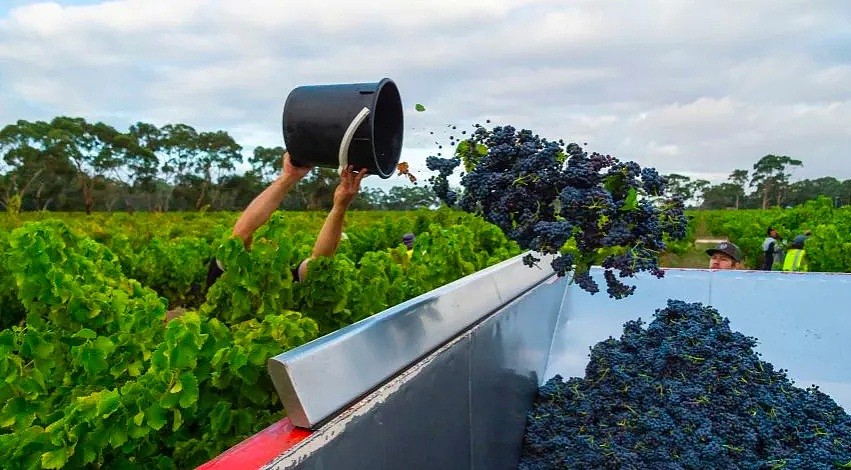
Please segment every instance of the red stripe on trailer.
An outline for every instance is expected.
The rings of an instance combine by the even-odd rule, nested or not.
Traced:
[[[308,437],[312,432],[306,429],[295,427],[287,417],[248,438],[213,459],[198,467],[198,470],[220,470],[253,469],[261,468],[278,456]]]

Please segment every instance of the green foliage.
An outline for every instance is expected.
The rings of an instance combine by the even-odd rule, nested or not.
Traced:
[[[796,236],[810,230],[813,234],[807,241],[805,246],[809,261],[810,271],[829,272],[851,272],[851,211],[851,207],[835,208],[832,199],[822,197],[797,207],[788,209],[744,210],[733,211],[725,210],[697,212],[697,217],[701,217],[713,235],[727,237],[741,248],[745,254],[745,265],[752,268],[760,266],[762,259],[762,244],[769,226],[776,228],[784,242],[788,243]]]
[[[488,148],[484,144],[478,143],[474,144],[467,140],[461,140],[456,147],[455,154],[461,161],[464,166],[465,171],[469,172],[470,171],[477,166],[480,160],[488,154]]]
[[[194,468],[282,417],[280,403],[266,370],[268,358],[519,253],[518,246],[504,238],[498,229],[468,214],[444,210],[409,212],[407,217],[369,213],[351,213],[347,239],[335,257],[312,260],[306,282],[293,284],[290,270],[309,255],[324,214],[278,213],[256,233],[250,252],[237,240],[228,237],[234,215],[159,214],[80,217],[63,215],[26,222],[3,220],[12,231],[0,231],[0,459],[6,468]],[[163,320],[168,305],[195,301],[185,294],[207,274],[203,260],[215,253],[226,270],[201,304],[167,324]],[[418,235],[411,258],[401,241],[401,235],[412,230]]]

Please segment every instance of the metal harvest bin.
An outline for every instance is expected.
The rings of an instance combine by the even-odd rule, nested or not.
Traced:
[[[484,469],[515,468],[519,461],[527,411],[532,407],[537,388],[554,375],[583,376],[590,346],[609,337],[620,337],[623,323],[640,317],[648,323],[656,309],[665,307],[669,298],[711,305],[730,320],[731,328],[758,339],[763,360],[785,369],[798,386],[816,384],[847,410],[851,410],[851,319],[845,305],[851,305],[851,274],[668,269],[663,280],[645,274],[627,281],[638,285],[634,295],[622,300],[609,299],[604,291],[593,296],[555,276],[545,259],[540,269],[525,267],[519,256],[413,299],[270,360],[269,371],[289,416],[200,467],[206,469],[260,468],[277,469],[456,469]],[[594,278],[604,287],[602,270],[594,269]]]

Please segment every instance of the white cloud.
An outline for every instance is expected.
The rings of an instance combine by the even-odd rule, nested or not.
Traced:
[[[13,8],[0,11],[0,120],[43,119],[64,113],[105,120],[120,128],[139,120],[157,123],[183,122],[201,129],[228,129],[245,147],[281,145],[280,116],[287,93],[298,85],[371,81],[390,76],[399,84],[406,109],[405,158],[424,169],[425,156],[437,152],[435,141],[447,145],[449,136],[484,120],[531,129],[548,138],[590,143],[589,148],[655,166],[664,172],[707,175],[722,179],[734,168],[748,168],[765,153],[789,154],[805,161],[798,176],[851,178],[851,159],[844,158],[851,133],[851,57],[848,53],[850,11],[844,0],[683,2],[661,0],[573,1],[491,0],[410,2],[383,0],[362,4],[342,0],[305,2],[270,0],[124,0],[76,5],[69,1],[36,3],[15,0]],[[427,112],[413,112],[414,103],[425,104]]]

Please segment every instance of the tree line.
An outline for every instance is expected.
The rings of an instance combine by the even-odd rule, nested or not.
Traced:
[[[668,191],[672,194],[683,198],[693,208],[709,209],[742,208],[761,208],[794,206],[822,196],[830,197],[837,206],[851,204],[851,179],[843,180],[830,176],[813,179],[807,179],[791,182],[792,170],[803,165],[802,161],[789,156],[768,154],[759,159],[750,170],[736,169],[731,172],[726,181],[714,185],[704,179],[692,179],[686,176],[674,173],[665,175],[669,182]]]
[[[186,124],[166,124],[161,127],[139,121],[124,132],[102,122],[89,122],[80,117],[57,116],[49,122],[19,120],[0,129],[0,206],[9,211],[47,210],[58,211],[160,211],[241,210],[280,173],[283,147],[255,147],[247,160],[248,170],[241,173],[236,169],[243,164],[243,146],[225,131],[200,131]],[[793,206],[820,196],[831,197],[837,205],[851,205],[851,180],[841,181],[831,176],[790,182],[792,169],[802,166],[802,161],[788,156],[769,154],[756,161],[751,170],[734,169],[725,182],[717,184],[675,173],[666,175],[670,194],[680,196],[693,208],[758,208]],[[405,186],[396,186],[387,191],[364,187],[351,209],[403,210],[437,206],[440,201],[429,187],[405,181]],[[334,169],[316,168],[294,188],[281,207],[286,210],[329,210],[338,177]]]
[[[241,210],[280,173],[284,151],[282,147],[255,147],[248,159],[249,170],[241,173],[236,168],[243,163],[243,146],[225,131],[200,131],[186,124],[168,124],[161,127],[140,121],[123,131],[102,122],[89,122],[80,117],[59,116],[49,121],[18,121],[0,129],[0,203],[7,211],[36,210],[67,211],[162,211]],[[395,186],[386,192],[377,188],[363,188],[351,209],[407,210],[436,205],[438,201],[430,189],[421,185]],[[295,187],[281,207],[287,210],[310,210],[329,209],[338,179],[335,169],[316,168]]]

